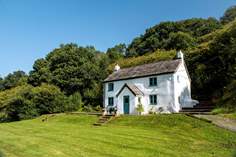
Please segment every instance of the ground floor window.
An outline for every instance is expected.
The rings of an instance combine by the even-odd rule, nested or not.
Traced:
[[[157,95],[150,95],[149,99],[150,101],[150,105],[157,105]]]
[[[114,98],[113,97],[109,97],[108,100],[108,104],[109,106],[113,106],[114,104]]]

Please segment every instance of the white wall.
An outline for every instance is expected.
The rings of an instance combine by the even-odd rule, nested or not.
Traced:
[[[120,114],[123,114],[123,97],[125,94],[130,96],[130,105],[131,109],[130,110],[131,114],[138,114],[135,110],[135,108],[138,102],[138,98],[133,95],[127,88],[122,92],[118,98],[116,96],[125,83],[135,84],[144,94],[144,95],[141,100],[144,107],[145,112],[143,113],[148,113],[152,106],[155,112],[158,108],[163,107],[164,110],[168,110],[172,112],[177,112],[179,107],[176,107],[175,103],[174,84],[174,74],[164,74],[162,75],[150,76],[153,77],[157,77],[157,86],[151,87],[149,85],[149,78],[151,77],[147,77],[132,79],[126,80],[114,81],[114,90],[112,91],[108,91],[108,83],[105,83],[104,98],[105,108],[108,104],[108,97],[114,97],[114,105],[118,105],[118,110]],[[152,94],[156,94],[157,96],[157,105],[148,105],[150,104],[149,99],[149,95],[151,95]]]
[[[180,108],[183,107],[193,107],[192,104],[186,102],[188,101],[185,100],[191,99],[191,81],[188,75],[185,67],[183,61],[178,68],[176,73],[174,74],[175,90],[175,103],[177,106],[177,107],[179,106],[178,110],[182,109]]]

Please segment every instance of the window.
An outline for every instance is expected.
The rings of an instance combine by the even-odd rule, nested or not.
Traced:
[[[114,89],[114,84],[113,83],[109,83],[108,86],[108,91],[113,91]]]
[[[151,78],[149,78],[149,85],[152,86],[157,86],[157,78],[155,77]]]
[[[108,100],[108,106],[113,106],[114,105],[114,101],[113,97],[109,97]]]
[[[150,98],[150,105],[157,105],[157,95],[150,95],[149,100]]]

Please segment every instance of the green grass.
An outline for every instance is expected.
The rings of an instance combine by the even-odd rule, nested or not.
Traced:
[[[43,117],[31,120],[9,123],[4,123],[0,124],[0,156],[13,157],[39,157],[43,156],[48,157],[84,157],[88,156],[95,157],[105,156],[112,157],[161,157],[165,156],[190,157],[232,157],[236,155],[236,133],[231,132],[217,127],[209,123],[183,115],[174,114],[172,115],[138,116],[122,116],[117,118],[106,125],[100,127],[96,127],[92,125],[99,118],[95,116],[79,115],[60,115],[49,118],[47,122],[42,122]]]

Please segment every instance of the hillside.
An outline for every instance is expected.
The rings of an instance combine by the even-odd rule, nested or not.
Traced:
[[[185,53],[185,59],[190,75],[192,79],[192,91],[193,96],[197,99],[206,99],[214,101],[214,103],[219,103],[214,100],[221,98],[226,86],[236,79],[236,60],[235,62],[236,55],[235,51],[236,43],[236,20],[223,25],[219,28],[213,30],[209,33],[196,38],[198,44],[194,47],[190,47],[182,51]],[[134,66],[142,64],[164,60],[173,59],[175,56],[176,50],[161,50],[150,51],[149,53],[143,53],[145,54],[126,58],[121,58],[114,63],[110,64],[108,69],[111,73],[113,67],[117,63],[123,68]],[[154,36],[155,32],[151,33],[147,31],[142,37],[149,36],[153,33]],[[151,28],[153,29],[157,27],[159,28],[161,24]],[[148,46],[153,47],[153,43]],[[232,95],[232,99],[233,97],[236,95]],[[231,106],[235,106],[233,103]]]
[[[183,115],[166,115],[144,116],[122,116],[112,121],[108,124],[100,127],[96,127],[92,125],[98,119],[96,116],[78,115],[62,115],[51,116],[44,122],[45,116],[32,120],[28,120],[19,122],[5,123],[0,124],[0,141],[1,145],[0,150],[1,157],[41,157],[45,156],[56,157],[71,157],[90,156],[103,157],[107,156],[112,157],[135,156],[139,157],[154,156],[182,156],[190,157],[203,156],[212,156],[231,157],[236,155],[234,151],[236,148],[236,134],[217,127],[209,123],[202,121]]]

